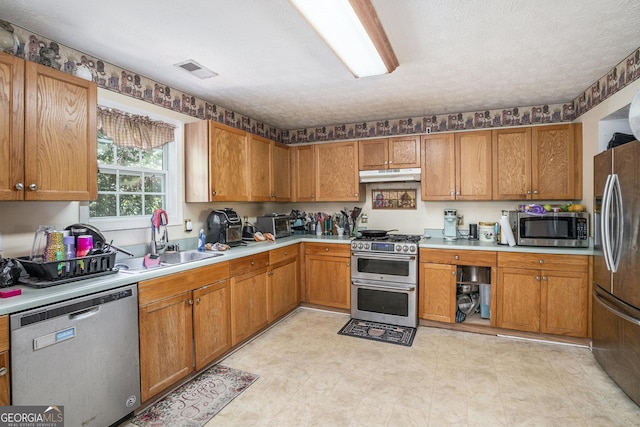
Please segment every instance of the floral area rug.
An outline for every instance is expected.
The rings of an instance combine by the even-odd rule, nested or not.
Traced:
[[[356,319],[350,319],[338,333],[338,334],[397,344],[407,346],[411,346],[415,336],[416,328],[401,326],[380,323]]]
[[[199,427],[204,425],[224,407],[253,383],[259,376],[220,365],[215,365],[172,392],[130,420],[132,424],[142,427]]]

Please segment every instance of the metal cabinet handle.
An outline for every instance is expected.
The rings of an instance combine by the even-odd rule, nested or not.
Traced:
[[[193,305],[194,304],[193,300],[190,300],[188,301],[189,305]]]
[[[0,370],[0,376],[3,376],[7,374],[8,373],[8,369],[5,367],[1,367]]]
[[[216,191],[212,191],[212,195],[215,196],[217,195],[217,192]]]
[[[532,192],[533,191],[529,190],[528,189],[527,194],[532,194]]]
[[[540,264],[544,264],[544,260],[542,259],[540,259],[539,262]]]
[[[450,195],[454,196],[452,195],[455,195],[455,191],[451,191],[450,194]]]
[[[547,276],[542,276],[542,280],[547,281],[547,279],[548,281]]]
[[[459,260],[459,256],[457,255],[455,255],[454,258],[455,260]]]
[[[540,281],[540,276],[536,276],[536,280],[539,281]]]
[[[255,265],[255,261],[251,261],[251,266],[254,266]]]
[[[459,196],[460,194],[459,190],[457,193],[456,191],[456,195]]]
[[[533,193],[534,194],[536,195],[540,193],[536,190],[534,190]]]
[[[196,303],[200,303],[201,302],[201,298],[197,298],[196,301]]]
[[[350,263],[348,261],[346,264],[347,267],[350,267]]]
[[[37,190],[38,187],[37,186],[35,183],[33,183],[29,185],[29,190],[33,191]]]
[[[288,254],[288,253],[286,250],[284,253],[284,256],[287,256]]]
[[[328,252],[329,250],[329,248],[325,248],[325,252]]]
[[[454,275],[455,277],[456,273],[455,271],[451,271],[451,275]]]
[[[21,182],[20,182],[16,184],[15,187],[18,190],[23,190],[24,188],[24,184]]]

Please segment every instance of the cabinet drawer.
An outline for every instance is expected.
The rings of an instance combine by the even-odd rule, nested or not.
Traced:
[[[267,252],[257,254],[230,261],[230,275],[233,277],[262,268],[269,266],[269,253]]]
[[[281,248],[275,249],[269,252],[269,264],[272,265],[281,261],[287,260],[296,257],[298,254],[298,244],[292,245]]]
[[[423,249],[422,249],[420,249],[420,262],[443,264],[481,266],[494,267],[497,265],[496,256],[496,252],[490,251],[458,250]]]
[[[139,305],[143,306],[151,302],[156,301],[198,288],[204,285],[211,284],[229,277],[229,262],[218,263],[178,273],[139,282],[138,288],[139,298]]]
[[[544,254],[518,253],[506,253],[500,252],[498,255],[498,263],[499,267],[525,268],[551,270],[573,271],[588,272],[589,260],[588,256],[572,255]]]
[[[350,257],[350,245],[346,244],[333,244],[311,243],[307,243],[305,247],[305,255],[319,255],[324,254],[333,256],[337,256]]]

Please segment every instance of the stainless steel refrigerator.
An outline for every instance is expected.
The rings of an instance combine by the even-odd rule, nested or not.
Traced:
[[[634,141],[599,154],[594,159],[594,203],[595,247],[592,327],[594,356],[605,371],[636,404],[640,405],[640,220],[640,142]]]

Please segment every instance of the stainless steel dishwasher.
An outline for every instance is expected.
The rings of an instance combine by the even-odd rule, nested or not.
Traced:
[[[140,406],[140,394],[137,284],[98,293],[10,315],[11,337],[11,361],[12,405],[64,405],[65,426],[107,426],[114,423]]]

